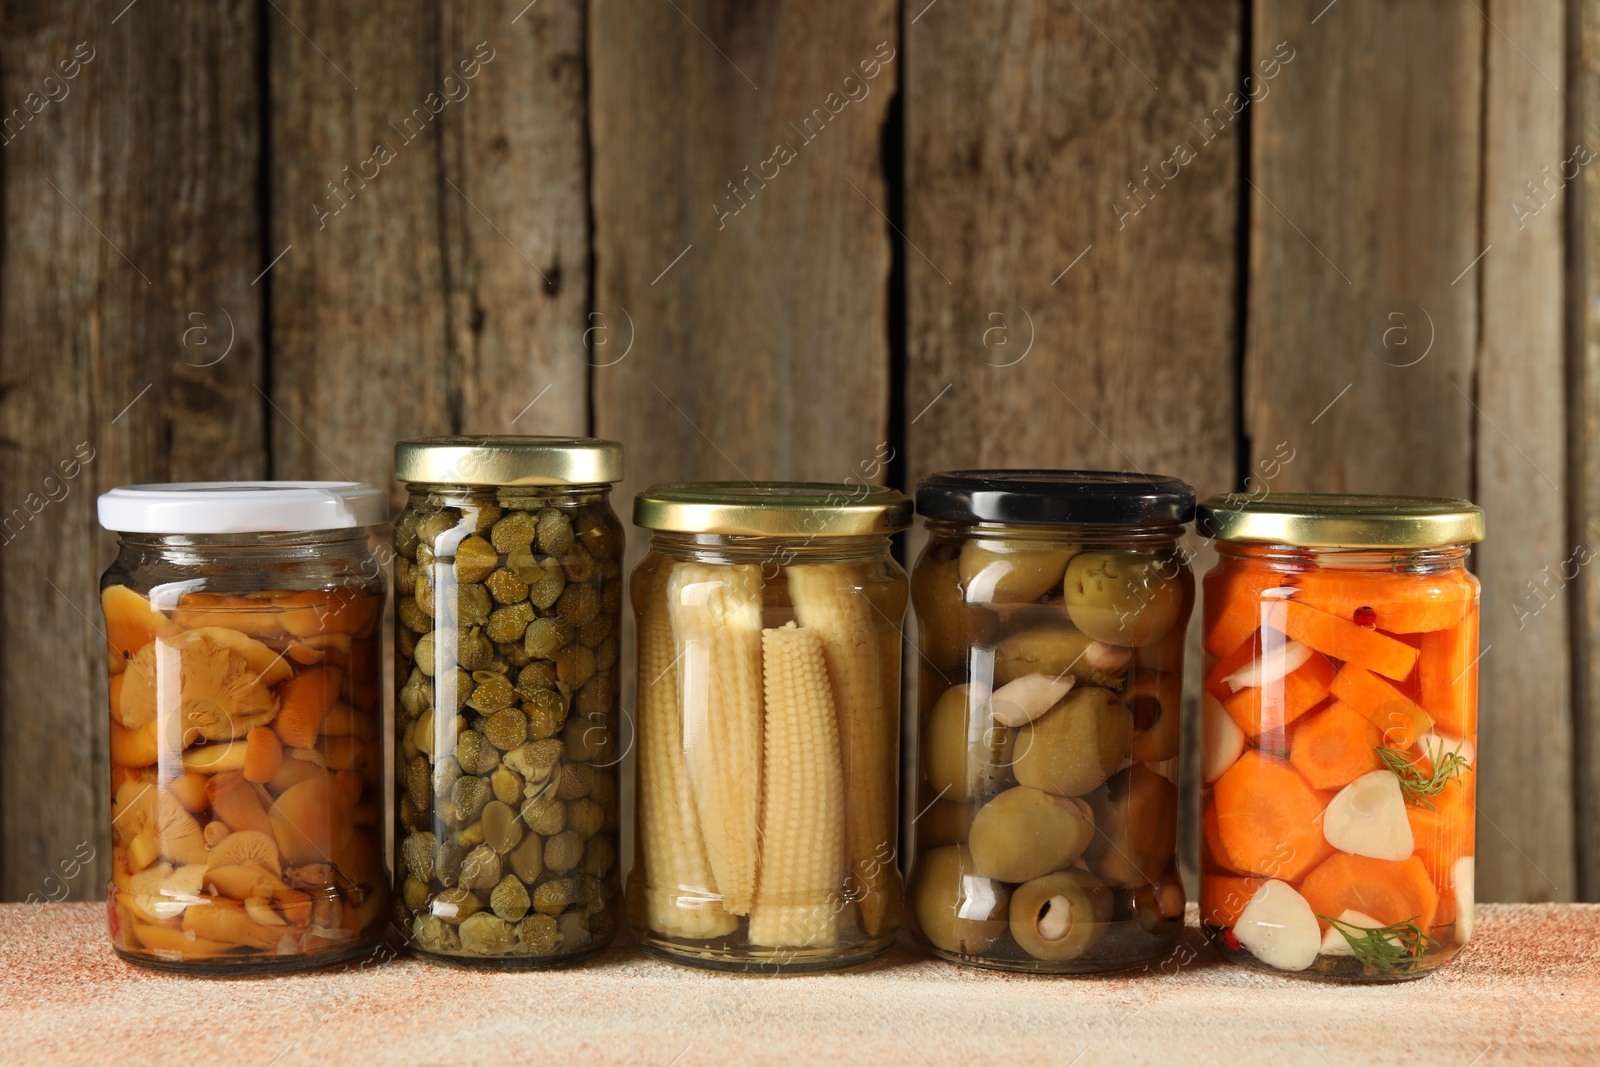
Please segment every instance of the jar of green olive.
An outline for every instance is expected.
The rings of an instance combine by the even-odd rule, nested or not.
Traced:
[[[1185,899],[1175,859],[1183,649],[1195,588],[1181,536],[1194,513],[1194,491],[1182,481],[1157,476],[1074,470],[986,470],[940,473],[919,484],[916,501],[930,537],[911,577],[920,653],[916,799],[909,897],[913,932],[925,947],[949,960],[1014,971],[1080,973],[1127,967],[1170,953],[1182,934]]]
[[[398,847],[396,921],[417,954],[445,962],[506,969],[561,965],[605,948],[618,926],[618,686],[623,530],[608,502],[611,485],[623,476],[621,446],[606,440],[546,437],[448,437],[400,442],[395,451],[396,475],[409,486],[409,504],[396,525],[396,802]]]
[[[901,626],[908,595],[906,575],[890,554],[890,536],[910,523],[910,501],[895,490],[872,486],[793,483],[698,483],[655,486],[635,499],[634,522],[652,531],[650,552],[633,572],[631,590],[638,632],[636,840],[627,893],[629,930],[645,951],[671,961],[718,969],[770,974],[835,968],[870,959],[894,944],[903,907],[897,848]]]

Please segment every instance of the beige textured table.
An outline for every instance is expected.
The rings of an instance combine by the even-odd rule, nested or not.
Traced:
[[[1426,979],[1387,987],[1334,986],[1255,973],[1216,962],[1192,930],[1194,959],[1169,971],[1080,979],[1027,978],[947,965],[902,946],[878,963],[840,974],[779,979],[719,975],[660,964],[625,945],[576,970],[510,974],[480,973],[399,960],[364,971],[210,980],[158,974],[123,964],[107,947],[102,908],[92,904],[0,905],[0,1063],[152,1065],[439,1064],[507,1063],[692,1065],[720,1063],[1069,1065],[1161,1063],[1247,1065],[1446,1064],[1463,1067],[1511,1062],[1600,1064],[1600,905],[1480,905],[1477,939],[1456,962]]]

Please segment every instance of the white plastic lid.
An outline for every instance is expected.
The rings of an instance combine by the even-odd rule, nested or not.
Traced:
[[[388,499],[382,491],[365,483],[265,481],[261,482],[200,482],[123,486],[98,497],[98,516],[101,526],[113,532],[174,534],[216,534],[307,531],[365,527],[387,521]]]

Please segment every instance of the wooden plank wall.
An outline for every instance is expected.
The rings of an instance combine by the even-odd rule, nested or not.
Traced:
[[[134,5],[5,3],[0,15],[0,472],[0,615],[0,898],[100,894],[106,856],[68,878],[60,864],[104,833],[105,739],[95,588],[114,546],[94,525],[94,495],[130,480],[343,476],[388,485],[392,440],[437,432],[601,433],[630,443],[630,492],[660,478],[843,478],[892,449],[886,478],[905,487],[935,469],[976,465],[1106,466],[1178,474],[1208,492],[1234,488],[1291,449],[1270,487],[1473,494],[1490,509],[1491,538],[1476,556],[1484,586],[1482,898],[1600,899],[1600,682],[1588,662],[1600,633],[1600,588],[1572,555],[1600,542],[1600,326],[1596,326],[1594,167],[1562,168],[1580,143],[1600,151],[1597,0],[1376,5],[1335,0],[1027,0],[1003,6],[876,0],[822,13],[809,3],[398,0],[378,18],[307,0],[234,0],[204,9],[145,0]]]

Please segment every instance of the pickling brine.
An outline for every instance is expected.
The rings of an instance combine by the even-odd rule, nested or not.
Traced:
[[[1202,505],[1202,526],[1218,534],[1219,563],[1205,578],[1201,923],[1217,946],[1243,963],[1334,978],[1375,981],[1414,977],[1453,957],[1473,932],[1477,732],[1478,582],[1465,568],[1468,542],[1481,538],[1481,512],[1460,501],[1299,496],[1231,509],[1221,500]],[[1440,533],[1394,526],[1407,520],[1454,521]],[[1329,541],[1330,519],[1345,523]]]

